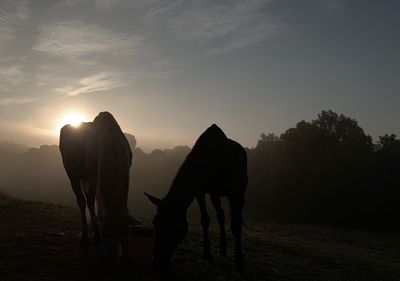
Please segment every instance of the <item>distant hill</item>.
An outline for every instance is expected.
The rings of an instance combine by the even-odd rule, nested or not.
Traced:
[[[0,140],[0,154],[9,153],[24,153],[33,147],[7,140]],[[127,138],[132,150],[136,148],[137,141],[134,135],[128,133],[124,133]]]
[[[0,153],[22,153],[26,152],[29,148],[29,147],[23,144],[16,143],[11,141],[0,141]]]

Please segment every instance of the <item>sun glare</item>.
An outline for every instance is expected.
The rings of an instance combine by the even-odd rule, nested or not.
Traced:
[[[85,116],[81,113],[77,112],[69,112],[62,117],[58,123],[57,127],[57,131],[59,131],[64,125],[69,124],[75,127],[79,127],[81,123],[85,121],[86,120]]]

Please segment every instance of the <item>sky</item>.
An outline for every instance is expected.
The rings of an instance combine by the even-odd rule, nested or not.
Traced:
[[[261,133],[281,134],[301,120],[313,120],[321,110],[330,109],[356,119],[366,132],[374,138],[386,133],[400,134],[400,1],[394,0],[371,1],[367,0],[205,0],[199,1],[179,0],[0,0],[0,140],[9,140],[33,146],[58,143],[58,130],[66,115],[77,111],[86,122],[92,120],[98,112],[107,110],[113,114],[124,130],[136,136],[139,146],[147,150],[193,144],[197,137],[211,124],[217,123],[228,136],[248,147],[254,147]]]

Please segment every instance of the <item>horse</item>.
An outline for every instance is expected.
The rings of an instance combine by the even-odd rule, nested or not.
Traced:
[[[95,232],[100,238],[102,255],[113,260],[117,257],[119,247],[123,248],[121,258],[129,257],[128,242],[129,224],[137,225],[138,221],[129,215],[127,206],[129,186],[129,173],[132,162],[132,152],[128,141],[114,117],[108,112],[100,112],[91,123],[83,123],[78,129],[66,124],[61,130],[60,137],[60,148],[65,168],[69,177],[81,211],[83,229],[82,230],[82,237],[84,241],[88,240],[87,235],[85,208],[85,198],[81,189],[85,190],[86,199]],[[81,182],[85,182],[86,189],[81,187]],[[96,201],[97,215],[93,208]]]
[[[129,171],[132,164],[132,152],[128,141],[114,117],[108,112],[101,112],[95,118],[92,123],[86,162],[90,185],[96,186],[96,196],[97,212],[96,221],[98,226],[102,244],[102,252],[103,256],[109,257],[114,260],[118,254],[119,247],[122,247],[122,258],[129,256],[128,244],[129,224],[133,219],[129,216],[127,204],[128,200],[129,185],[130,175]]]
[[[187,209],[196,198],[201,212],[201,223],[203,231],[203,257],[210,258],[210,249],[211,244],[208,235],[208,230],[210,219],[206,210],[205,195],[210,194],[212,203],[215,207],[220,228],[220,255],[226,255],[225,219],[223,209],[221,205],[221,197],[227,197],[230,205],[231,213],[231,221],[230,228],[235,239],[236,271],[244,271],[244,264],[241,240],[242,214],[245,198],[245,191],[248,183],[247,168],[247,155],[245,150],[239,143],[226,137],[225,133],[216,125],[214,124],[202,133],[179,169],[172,183],[169,191],[163,199],[159,199],[149,194],[145,193],[151,202],[157,206],[157,212],[152,221],[155,231],[155,239],[153,265],[156,271],[167,271],[173,253],[188,232]]]
[[[99,241],[97,225],[95,222],[95,199],[96,187],[89,184],[88,172],[86,165],[86,159],[88,146],[89,136],[91,132],[91,122],[82,123],[78,126],[66,125],[60,130],[59,147],[62,157],[63,164],[70,181],[72,189],[76,197],[76,201],[81,213],[82,228],[81,239],[81,244],[86,247],[89,243],[86,213],[86,207],[88,208],[93,229],[95,241]]]

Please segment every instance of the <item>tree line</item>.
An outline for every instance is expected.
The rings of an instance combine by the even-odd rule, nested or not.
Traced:
[[[399,215],[400,211],[400,140],[393,134],[380,136],[375,143],[358,124],[356,120],[329,110],[320,112],[315,120],[299,122],[279,136],[262,133],[255,148],[247,148],[249,183],[246,195],[245,216],[246,220],[262,220],[285,221],[318,224],[331,224],[354,227],[365,227],[377,229],[400,229]],[[58,146],[45,146],[38,148],[32,148],[26,151],[2,151],[0,146],[0,190],[13,196],[75,206],[74,197],[62,164]],[[144,152],[137,144],[134,135],[126,134],[134,154],[133,165],[131,170],[130,209],[133,214],[139,216],[153,216],[154,209],[143,196],[144,191],[161,197],[165,195],[179,167],[191,149],[187,146],[178,146],[172,149],[156,149],[150,152]]]
[[[373,142],[372,138],[364,132],[355,119],[328,110],[320,113],[316,119],[310,122],[302,121],[279,136],[272,134],[262,134],[256,147],[248,150],[249,162],[249,186],[247,211],[253,218],[279,220],[313,223],[335,224],[373,228],[399,228],[400,203],[400,140],[393,134],[380,136],[377,142]]]

